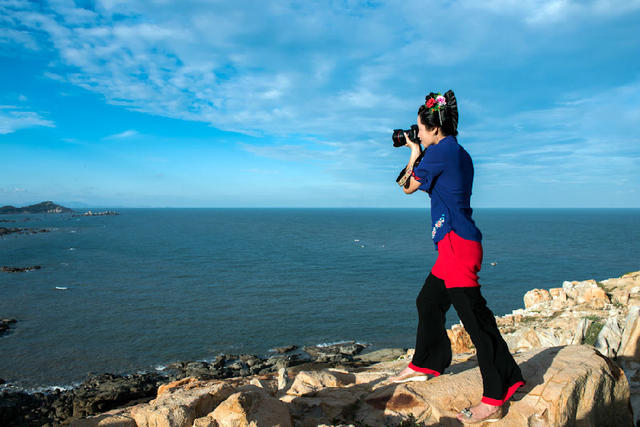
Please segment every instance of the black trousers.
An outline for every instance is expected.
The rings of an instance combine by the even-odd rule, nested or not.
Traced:
[[[452,356],[451,344],[445,329],[445,316],[452,303],[475,347],[483,383],[483,402],[497,405],[506,401],[518,386],[517,383],[524,382],[521,371],[511,354],[506,343],[501,335],[492,312],[487,306],[479,287],[462,287],[446,288],[443,280],[430,273],[416,300],[419,317],[415,350],[412,362],[413,367],[424,368],[426,373],[431,370],[441,373],[451,364]]]

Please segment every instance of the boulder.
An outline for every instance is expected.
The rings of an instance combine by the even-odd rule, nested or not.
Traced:
[[[275,351],[277,353],[282,354],[290,352],[297,349],[299,347],[295,345],[289,345],[287,346],[274,348],[273,351]]]
[[[578,304],[586,304],[594,308],[599,309],[604,308],[606,303],[610,303],[610,299],[605,291],[602,287],[598,286],[598,282],[594,280],[586,280],[584,281],[567,281],[563,282],[563,289],[568,297],[574,300]]]
[[[285,393],[292,395],[302,395],[312,393],[321,389],[329,387],[340,388],[356,383],[356,376],[352,374],[336,370],[324,370],[322,371],[300,371],[296,376],[291,386]]]
[[[619,360],[640,362],[640,306],[632,306],[629,309],[625,322],[624,329],[617,355]]]
[[[215,380],[213,381],[191,382],[184,388],[178,388],[170,389],[162,393],[155,399],[146,404],[139,405],[131,409],[131,414],[138,427],[176,427],[191,426],[196,418],[204,417],[234,392],[234,385],[229,382]]]
[[[98,415],[71,421],[69,424],[70,427],[137,427],[136,423],[131,416],[131,408],[123,408],[119,409],[115,409]]]
[[[462,324],[454,324],[451,329],[447,330],[447,334],[451,343],[453,353],[465,353],[473,351],[475,347],[472,342],[469,335],[464,328]]]
[[[386,348],[355,356],[354,360],[363,362],[368,363],[374,363],[390,361],[395,360],[402,356],[406,353],[406,349],[396,348]]]
[[[263,389],[252,385],[247,385],[239,389],[220,404],[207,417],[212,421],[212,425],[219,427],[277,427],[291,427],[293,424],[286,404],[272,396]],[[201,420],[199,426],[208,425]]]
[[[549,301],[552,299],[551,295],[549,291],[545,289],[533,289],[527,292],[526,292],[523,299],[524,299],[525,308],[529,308],[538,304],[542,302]]]
[[[610,317],[605,323],[599,334],[594,345],[600,352],[610,358],[614,358],[616,355],[621,343],[622,334],[622,330],[615,317]]]
[[[516,392],[509,403],[507,415],[493,426],[518,426],[537,425],[541,426],[592,425],[631,425],[632,416],[629,406],[629,387],[622,370],[592,347],[583,345],[539,349],[515,356],[528,383]],[[465,363],[451,366],[451,374],[445,374],[422,383],[409,383],[378,388],[361,401],[356,409],[353,421],[367,425],[398,425],[411,417],[417,422],[426,425],[460,425],[455,417],[458,411],[479,401],[482,393],[482,382],[478,368]]]

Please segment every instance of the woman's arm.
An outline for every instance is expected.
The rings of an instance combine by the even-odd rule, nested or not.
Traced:
[[[406,173],[412,174],[413,167],[421,152],[419,144],[414,143],[409,139],[407,134],[405,132],[405,136],[407,143],[406,145],[411,149],[411,153],[409,161],[406,168]],[[408,185],[403,186],[403,191],[407,194],[412,194],[420,187],[421,183],[412,176],[408,179]]]
[[[409,185],[407,186],[403,186],[403,191],[407,194],[411,194],[418,190],[421,184],[421,183],[411,176],[409,179]]]

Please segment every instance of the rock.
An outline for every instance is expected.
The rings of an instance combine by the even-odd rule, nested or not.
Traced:
[[[355,375],[335,370],[324,370],[322,371],[300,371],[296,376],[293,383],[286,393],[292,395],[302,395],[307,394],[329,387],[341,388],[351,384],[355,384],[356,380]]]
[[[451,329],[446,331],[452,346],[452,351],[454,354],[459,353],[464,353],[474,351],[475,348],[468,334],[464,328],[461,324],[454,324]]]
[[[552,298],[551,307],[552,309],[557,310],[564,308],[567,303],[567,296],[562,288],[550,288],[549,292]]]
[[[70,427],[137,427],[135,422],[132,418],[130,413],[131,409],[129,408],[122,408],[113,410],[94,416],[71,421],[69,424]]]
[[[108,211],[94,212],[90,210],[81,214],[76,214],[72,215],[73,217],[86,216],[106,216],[119,215],[119,213],[115,211],[111,211],[107,210]]]
[[[214,411],[207,416],[220,427],[242,427],[246,426],[265,427],[275,426],[284,427],[291,427],[293,424],[286,404],[277,399],[261,388],[249,385],[240,388],[237,392],[229,396],[226,400],[216,407]]]
[[[630,425],[631,416],[628,406],[628,384],[620,369],[613,363],[588,346],[569,346],[534,350],[525,354],[516,355],[516,359],[521,366],[527,385],[516,392],[510,404],[506,417],[495,426],[526,426],[537,420],[546,426],[572,425],[572,420],[579,420],[586,425]],[[455,414],[461,409],[478,401],[481,395],[482,383],[478,368],[459,367],[452,369],[454,375],[443,375],[423,383],[404,384],[393,387],[382,387],[370,394],[356,410],[355,421],[367,425],[397,425],[412,413],[417,423],[428,425],[456,425]]]
[[[74,417],[84,417],[101,413],[125,405],[130,402],[142,399],[149,399],[156,395],[156,390],[163,380],[161,376],[155,373],[122,376],[110,374],[104,374],[93,376],[72,391],[73,397],[73,406],[72,413]]]
[[[386,349],[382,349],[367,353],[358,355],[354,357],[354,360],[359,361],[367,363],[374,363],[390,361],[395,360],[402,356],[406,353],[406,349],[396,348],[388,348]]]
[[[172,390],[178,388],[183,387],[190,384],[196,383],[198,382],[197,378],[189,377],[185,378],[165,384],[160,385],[157,391],[157,397],[164,393]]]
[[[534,289],[525,293],[524,300],[525,308],[529,308],[540,303],[540,302],[549,301],[552,299],[550,292],[544,289]]]
[[[10,273],[17,272],[26,272],[36,270],[41,268],[41,266],[35,265],[37,266],[19,267],[10,267],[6,266],[0,267],[0,271],[5,272],[12,272]]]
[[[622,360],[627,362],[631,361],[640,363],[640,306],[631,306],[629,310],[628,314],[625,320],[624,330],[617,356],[618,360]]]
[[[275,381],[272,377],[218,381],[187,381],[167,388],[153,401],[131,407],[130,412],[138,427],[227,426],[256,426],[381,425],[459,425],[454,416],[458,411],[479,401],[482,393],[482,380],[475,360],[454,363],[446,373],[425,382],[390,384],[383,381],[406,365],[406,359],[377,364],[354,371],[330,369],[298,372],[290,388],[277,399],[266,388],[245,383],[254,380]],[[630,425],[632,417],[629,405],[629,384],[621,369],[591,346],[573,345],[538,349],[514,355],[527,382],[511,399],[506,417],[494,425],[513,426],[555,426],[574,425],[578,419],[583,425]]]
[[[305,346],[304,351],[317,359],[330,358],[334,358],[341,355],[350,356],[360,353],[365,347],[364,345],[352,341],[348,342],[324,346]]]
[[[48,232],[51,230],[45,229],[23,228],[10,228],[0,227],[0,236],[16,233],[19,234],[34,234],[39,233]]]
[[[615,357],[621,342],[622,335],[622,331],[615,317],[610,317],[605,323],[598,336],[594,345],[602,354],[611,358]]]
[[[5,333],[10,329],[11,325],[15,324],[18,321],[15,319],[11,319],[7,318],[5,319],[0,319],[0,335],[4,334]]]
[[[577,304],[587,304],[595,308],[604,308],[605,304],[610,302],[605,290],[598,286],[598,283],[594,280],[588,280],[584,281],[571,281],[573,282],[565,281],[563,284],[563,289],[569,298],[573,299]]]
[[[287,387],[288,379],[288,377],[286,371],[286,367],[283,366],[278,369],[277,384],[277,389],[278,391],[283,390]]]
[[[291,351],[296,350],[298,347],[295,345],[289,345],[287,346],[274,348],[273,350],[277,353],[282,354],[287,353]]]
[[[161,394],[155,399],[146,404],[138,405],[132,408],[131,415],[135,420],[137,427],[168,427],[191,426],[196,418],[205,416],[235,391],[232,384],[217,380],[207,382],[189,383],[189,388],[181,389],[174,389]]]

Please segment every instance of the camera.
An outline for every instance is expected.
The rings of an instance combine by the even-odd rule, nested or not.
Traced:
[[[418,135],[419,129],[417,125],[412,125],[410,129],[408,130],[397,129],[393,131],[392,139],[394,147],[398,147],[406,145],[407,143],[404,133],[406,132],[410,140],[418,145],[420,142]]]

